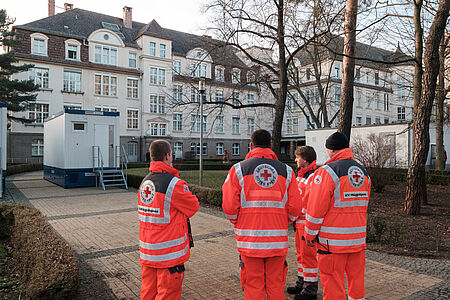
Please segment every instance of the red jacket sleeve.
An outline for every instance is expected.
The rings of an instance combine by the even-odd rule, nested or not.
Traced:
[[[188,218],[192,217],[199,209],[199,203],[197,197],[190,191],[186,182],[180,179],[176,184],[173,192],[171,205],[173,205],[173,207],[181,212]]]
[[[238,179],[236,175],[235,167],[233,166],[230,170],[224,183],[222,187],[223,198],[222,201],[222,207],[225,214],[231,223],[236,224],[239,213],[240,207],[240,199],[241,187]]]
[[[289,220],[290,222],[294,222],[297,219],[301,212],[301,197],[300,192],[298,188],[295,175],[293,171],[292,170],[291,180],[288,186],[288,198],[286,206],[287,207]]]
[[[319,231],[329,207],[331,201],[333,197],[335,187],[335,183],[329,174],[323,168],[319,168],[312,176],[312,178],[308,181],[309,187],[307,187],[308,193],[306,201],[307,201],[305,231],[305,238],[310,241],[314,240]]]

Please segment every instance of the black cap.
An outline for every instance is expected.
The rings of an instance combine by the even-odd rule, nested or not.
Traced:
[[[327,138],[325,145],[326,148],[332,150],[339,150],[350,147],[349,146],[349,141],[346,135],[340,132],[335,132]]]

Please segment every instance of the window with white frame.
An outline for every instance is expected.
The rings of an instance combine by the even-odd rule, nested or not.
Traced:
[[[108,74],[95,74],[95,87],[94,91],[95,95],[110,96],[117,96],[117,76]]]
[[[358,82],[360,81],[361,77],[361,68],[356,68],[355,73],[355,81]]]
[[[44,148],[44,144],[43,139],[33,139],[32,142],[32,156],[43,156],[44,152],[43,153]]]
[[[239,134],[240,132],[240,117],[238,116],[232,116],[232,133],[235,134]]]
[[[191,132],[200,132],[200,115],[198,114],[196,115],[192,114],[191,117]],[[206,132],[207,116],[204,115],[202,119],[202,128],[203,132]]]
[[[254,72],[250,71],[248,71],[247,76],[247,85],[250,86],[254,86],[252,87],[256,86],[256,74]]]
[[[224,143],[216,143],[216,155],[219,156],[223,155],[224,153]]]
[[[183,126],[182,122],[183,120],[182,113],[174,113],[173,116],[173,131],[183,131]]]
[[[220,115],[216,116],[215,125],[215,132],[218,133],[224,133],[224,117],[221,113]]]
[[[66,59],[75,60],[80,60],[80,56],[79,51],[80,47],[79,45],[71,44],[66,44]]]
[[[232,155],[237,156],[240,154],[240,144],[238,143],[233,143],[232,146]]]
[[[311,119],[310,116],[306,115],[305,116],[305,125],[306,129],[311,129],[315,128],[315,125],[312,121],[311,123]]]
[[[63,78],[63,91],[68,92],[81,93],[81,88],[82,72],[78,70],[74,70],[64,69]]]
[[[240,105],[240,92],[238,91],[233,91],[232,94],[232,105],[237,107],[238,106]]]
[[[127,80],[127,97],[137,99],[139,95],[138,90],[139,92],[139,79],[137,78],[132,78],[128,77]]]
[[[43,124],[44,120],[44,119],[48,118],[49,114],[49,104],[43,103],[30,103],[29,108],[28,114],[28,118],[34,121],[31,123],[38,124]]]
[[[167,124],[163,123],[151,122],[150,125],[150,135],[153,136],[166,136],[167,134]]]
[[[198,143],[191,143],[190,147],[191,149],[191,151],[194,155],[199,156],[200,154],[200,144]]]
[[[175,142],[174,147],[174,151],[175,153],[179,153],[182,154],[183,150],[183,143],[181,142]]]
[[[286,119],[287,123],[286,134],[292,135],[294,134],[298,134],[298,117],[291,117]]]
[[[372,123],[371,119],[372,119],[370,115],[366,115],[366,125],[370,125]]]
[[[129,67],[132,68],[136,68],[137,66],[137,53],[132,51],[130,51],[129,54]]]
[[[375,93],[374,95],[376,108],[377,110],[381,110],[381,105],[380,98],[378,93]]]
[[[224,102],[224,91],[221,89],[217,89],[216,92],[215,97],[215,101],[218,102]]]
[[[371,101],[372,95],[369,93],[367,93],[366,96],[366,108],[371,108]]]
[[[217,67],[216,65],[215,72],[215,80],[218,81],[223,82],[224,80],[224,69],[220,67]]]
[[[233,70],[232,75],[232,82],[233,84],[237,84],[240,83],[240,71],[237,70]]]
[[[96,45],[95,48],[95,56],[94,58],[96,63],[106,64],[111,65],[117,65],[117,48],[106,46],[100,45]]]
[[[37,55],[42,55],[46,56],[47,54],[47,47],[48,37],[45,36],[41,34],[32,34],[30,35],[31,39],[31,53]]]
[[[150,84],[155,85],[165,85],[166,83],[166,71],[167,70],[154,67],[151,67],[150,70]]]
[[[163,95],[150,95],[150,113],[166,114],[166,105],[165,96]]]
[[[406,119],[406,115],[405,108],[404,106],[400,106],[398,107],[397,108],[397,120],[400,121],[405,121]]]
[[[405,100],[406,98],[406,83],[404,78],[402,75],[398,74],[397,77],[397,85],[398,89],[397,94],[397,98],[400,100]]]
[[[341,99],[341,86],[336,86],[335,84],[334,89],[334,102],[336,103],[340,103]]]
[[[164,44],[160,44],[160,51],[159,53],[161,58],[165,58],[166,56],[166,45]]]
[[[356,116],[356,125],[362,125],[362,117],[360,116]]]
[[[64,103],[64,109],[77,110],[81,110],[82,108],[82,104],[80,103]]]
[[[247,96],[247,104],[250,105],[254,105],[255,103],[255,94],[253,93],[248,93]],[[255,109],[255,107],[249,107],[249,109]]]
[[[138,143],[136,142],[128,142],[127,145],[127,155],[130,156],[137,156],[138,152]]]
[[[102,105],[95,105],[95,111],[113,112],[117,112],[117,108],[116,106]]]
[[[375,124],[381,124],[381,117],[380,116],[376,116],[375,119]]]
[[[154,42],[150,42],[149,45],[149,55],[152,56],[156,56],[156,43]]]
[[[177,60],[176,59],[173,63],[173,67],[174,75],[180,75],[181,73],[181,61]]]
[[[247,133],[250,134],[255,130],[255,118],[253,117],[248,117],[247,120]]]
[[[127,111],[127,129],[139,129],[139,110],[134,108],[128,108]]]
[[[357,89],[356,92],[356,105],[357,107],[361,107],[362,105],[362,98],[361,100],[362,95],[361,90]]]
[[[40,89],[48,89],[49,87],[49,69],[47,68],[33,67],[35,68],[31,68],[29,72],[30,77],[29,75],[30,80],[34,80],[34,83],[39,86]]]
[[[386,94],[385,92],[384,97],[384,111],[388,111],[389,109],[389,94]]]
[[[206,64],[196,63],[190,63],[190,72],[191,76],[196,77],[206,77],[207,72],[207,68]]]
[[[200,103],[200,99],[202,98],[204,103],[205,101],[206,103],[206,90],[203,94],[199,92],[197,88],[195,87],[191,87],[191,103]]]
[[[173,95],[174,101],[179,102],[183,101],[183,86],[181,85],[174,84],[173,87]]]
[[[334,66],[335,74],[335,78],[340,78],[341,76],[341,71],[340,64],[339,62],[335,62]]]
[[[298,98],[298,94],[295,92],[289,92],[286,99],[286,108],[292,110],[295,108],[295,104]]]

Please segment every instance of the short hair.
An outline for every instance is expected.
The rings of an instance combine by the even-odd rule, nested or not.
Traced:
[[[152,161],[162,161],[167,154],[170,154],[171,150],[171,148],[170,143],[165,140],[159,139],[160,140],[155,140],[151,143],[150,148],[149,150]]]
[[[311,163],[316,160],[316,153],[313,147],[309,146],[299,146],[295,151],[295,155],[301,157],[309,163]]]
[[[270,148],[271,146],[271,137],[270,133],[266,130],[262,129],[258,129],[253,132],[250,137],[250,140],[253,146],[253,147]]]

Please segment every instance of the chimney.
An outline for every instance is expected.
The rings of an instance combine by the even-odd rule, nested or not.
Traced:
[[[55,15],[55,0],[48,0],[48,16],[52,16]]]
[[[123,22],[124,26],[128,28],[132,28],[132,8],[130,7],[124,6],[123,9]]]
[[[68,3],[64,3],[64,10],[67,11],[73,9],[73,4]]]

